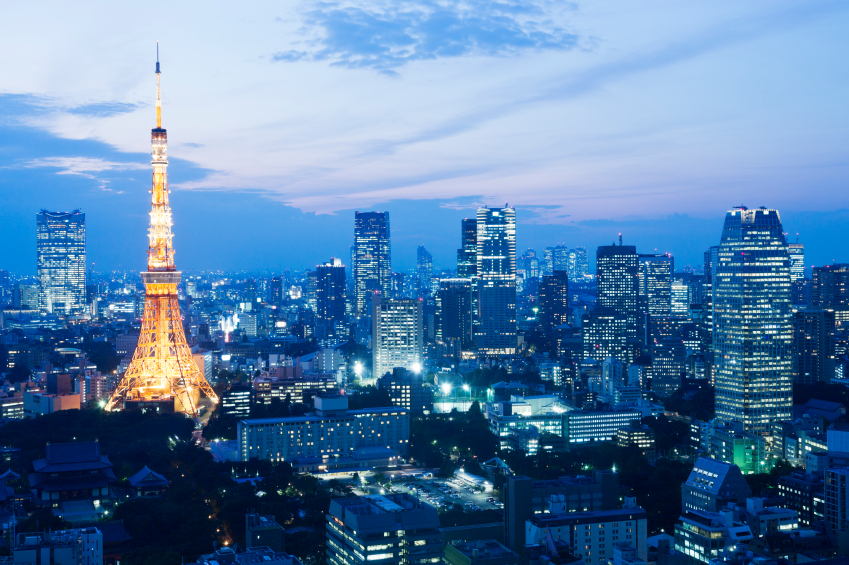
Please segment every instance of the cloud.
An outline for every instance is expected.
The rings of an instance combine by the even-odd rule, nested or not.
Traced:
[[[100,103],[92,103],[69,108],[66,111],[71,114],[102,118],[115,116],[132,112],[142,105],[136,104],[117,102],[102,102]]]
[[[62,169],[55,174],[72,175],[78,175],[93,179],[97,178],[95,174],[110,171],[145,170],[149,169],[149,165],[140,163],[108,161],[100,158],[74,157],[48,157],[29,161],[24,167],[29,168],[53,168]]]
[[[372,68],[391,75],[396,73],[392,70],[412,61],[471,55],[504,56],[527,50],[561,50],[575,48],[579,37],[554,21],[554,15],[547,4],[508,0],[491,2],[484,0],[438,2],[425,0],[413,3],[383,3],[367,8],[337,2],[321,4],[319,8],[305,13],[306,28],[318,29],[318,35],[307,41],[308,49],[282,51],[271,56],[274,61],[326,60],[335,65],[351,68]],[[570,9],[569,5],[561,4],[559,10]]]

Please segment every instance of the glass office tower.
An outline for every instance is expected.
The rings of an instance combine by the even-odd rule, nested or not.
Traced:
[[[793,324],[790,303],[790,264],[787,245],[778,211],[764,208],[752,210],[743,207],[728,211],[713,271],[713,337],[715,357],[715,379],[716,417],[725,422],[742,421],[749,432],[768,435],[774,423],[791,418],[792,411],[792,352]]]
[[[85,310],[86,268],[86,248],[85,215],[78,210],[66,213],[41,210],[37,215],[37,264],[39,284],[39,305],[42,312],[65,315],[80,314]]]
[[[485,356],[507,356],[516,354],[517,342],[516,309],[516,278],[515,209],[508,207],[503,208],[479,208],[477,216],[477,281],[478,307],[476,338],[479,353]]]
[[[389,212],[355,212],[354,277],[354,305],[355,314],[361,316],[367,314],[369,302],[369,295],[379,291],[385,299],[392,296],[390,229]]]

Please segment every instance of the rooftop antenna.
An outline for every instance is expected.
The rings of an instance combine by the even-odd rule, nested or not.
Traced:
[[[159,54],[159,46],[157,40],[157,50],[156,73],[156,103],[157,129],[161,129],[161,100],[160,77],[161,73],[160,69]]]
[[[623,245],[622,234],[620,231],[619,236],[619,246],[621,247]]]

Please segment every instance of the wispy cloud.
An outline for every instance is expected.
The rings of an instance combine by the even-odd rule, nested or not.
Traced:
[[[99,158],[75,157],[49,157],[32,160],[25,164],[24,168],[52,168],[59,169],[55,174],[64,175],[76,175],[91,179],[99,182],[99,188],[104,191],[122,194],[123,191],[106,188],[110,181],[100,176],[101,173],[137,170],[147,170],[150,165],[139,163],[110,161]]]
[[[107,171],[146,170],[150,167],[148,164],[129,162],[121,162],[109,161],[98,158],[76,157],[49,157],[29,161],[24,167],[31,168],[43,167],[63,169],[56,174],[73,174],[85,176],[91,176],[92,174]]]
[[[382,3],[366,8],[339,2],[325,3],[305,14],[305,29],[316,29],[318,35],[309,39],[307,49],[278,52],[271,57],[276,61],[327,60],[333,64],[353,68],[373,68],[389,74],[410,61],[470,55],[503,56],[526,50],[572,49],[577,45],[578,36],[553,21],[550,5],[525,1],[504,0],[500,1],[472,0],[424,1]],[[569,4],[558,4],[560,10],[568,8]]]
[[[66,111],[71,114],[81,115],[83,116],[104,118],[129,113],[135,110],[142,105],[136,104],[117,102],[102,102],[100,103],[92,103],[69,108]]]

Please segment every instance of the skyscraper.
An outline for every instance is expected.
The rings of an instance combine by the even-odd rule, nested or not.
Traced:
[[[845,263],[818,267],[814,267],[811,295],[811,305],[815,308],[833,310],[835,314],[835,321],[842,324],[849,321],[849,264]]]
[[[443,341],[454,339],[459,341],[463,349],[470,348],[472,340],[472,292],[470,279],[440,279],[440,287],[436,296],[436,314],[437,318],[436,329],[436,340]]]
[[[381,292],[384,298],[392,296],[390,231],[389,212],[355,212],[354,289],[355,298],[354,309],[356,315],[365,315],[368,302],[368,294],[376,292]]]
[[[568,273],[569,255],[569,249],[565,246],[561,244],[552,248],[552,273],[555,271],[563,271]]]
[[[574,273],[569,272],[570,280],[577,281],[582,281],[588,273],[588,257],[586,248],[582,247],[577,247],[570,251],[570,253],[574,253]]]
[[[638,288],[638,306],[641,316],[665,316],[670,314],[671,308],[671,292],[672,276],[674,272],[674,258],[669,254],[639,254]]]
[[[799,243],[793,243],[788,245],[788,253],[790,260],[790,273],[791,283],[795,282],[805,277],[805,267],[804,262],[805,258],[804,251],[804,245]]]
[[[637,339],[638,318],[639,262],[635,246],[622,246],[620,237],[620,245],[600,246],[597,251],[597,301],[598,307],[611,309],[624,319],[627,339]]]
[[[477,245],[478,327],[476,335],[478,350],[482,355],[506,356],[515,354],[517,346],[516,311],[516,284],[515,209],[508,207],[502,208],[479,208],[477,215]]]
[[[688,316],[690,309],[690,302],[689,298],[690,294],[688,285],[682,279],[677,279],[672,282],[671,287],[671,314],[678,316]]]
[[[801,310],[794,312],[793,346],[793,378],[795,383],[813,384],[819,382],[829,383],[834,375],[835,365],[835,312],[830,310]]]
[[[774,423],[790,418],[792,410],[792,314],[790,308],[790,278],[787,248],[778,211],[765,208],[750,210],[743,207],[727,212],[713,277],[713,337],[715,356],[716,415],[722,422],[741,421],[750,433],[769,434]]]
[[[549,275],[553,273],[554,267],[554,247],[545,247],[543,255],[543,261],[541,266],[541,270],[543,275]]]
[[[43,312],[66,315],[81,313],[85,308],[86,270],[86,246],[85,215],[78,210],[67,213],[42,210],[37,215],[37,262],[39,285],[39,306]]]
[[[372,337],[373,377],[378,378],[398,367],[419,372],[423,358],[423,336],[422,301],[418,299],[385,299],[378,293],[372,300]]]
[[[339,258],[332,258],[328,263],[316,266],[316,317],[318,322],[326,327],[328,335],[335,335],[335,324],[345,322],[345,289],[346,285],[345,274],[345,268]]]
[[[583,316],[582,326],[583,348],[583,361],[591,357],[600,363],[609,357],[613,357],[626,364],[630,364],[633,360],[627,347],[626,326],[625,319],[617,312],[609,308],[597,308]]]
[[[477,271],[477,218],[463,219],[461,223],[461,247],[457,252],[457,270],[459,278],[473,279],[476,275]]]
[[[555,270],[553,274],[544,276],[539,286],[539,320],[543,331],[550,339],[554,334],[554,327],[568,322],[569,316],[568,305],[569,305],[568,282],[568,272]]]
[[[419,296],[427,296],[431,294],[431,290],[433,275],[433,259],[431,254],[426,250],[424,246],[418,246],[417,251],[417,291]]]

